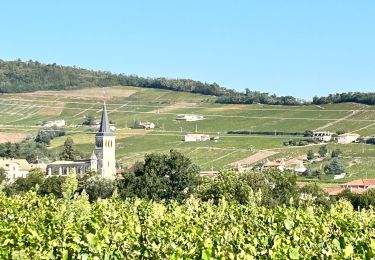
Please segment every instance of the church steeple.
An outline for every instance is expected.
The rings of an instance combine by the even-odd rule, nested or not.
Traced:
[[[99,131],[98,131],[97,135],[114,135],[110,127],[107,111],[106,107],[106,103],[104,101],[103,106],[103,107],[101,119]]]
[[[102,115],[99,129],[95,136],[96,141],[95,154],[97,158],[97,172],[101,174],[102,176],[107,178],[114,179],[116,174],[115,146],[115,136],[114,132],[110,128],[106,105],[104,101]],[[92,169],[96,166],[92,165]],[[90,161],[95,162],[95,159]]]

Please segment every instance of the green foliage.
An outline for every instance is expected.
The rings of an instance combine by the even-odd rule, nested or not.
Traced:
[[[6,176],[5,169],[1,167],[0,168],[0,184],[6,180],[7,178],[7,174]]]
[[[45,158],[49,156],[50,154],[45,144],[41,143],[37,143],[32,140],[26,140],[19,143],[12,143],[8,142],[3,144],[0,144],[0,157],[16,158],[20,158],[25,159],[29,162],[34,162],[38,156],[40,158]]]
[[[62,185],[62,194],[65,199],[69,199],[73,197],[78,188],[78,181],[77,177],[75,173],[72,172],[68,174],[69,175],[65,178],[65,182]]]
[[[313,131],[309,130],[306,130],[303,135],[305,136],[303,137],[313,137],[313,133],[314,135]]]
[[[374,105],[375,103],[375,93],[373,92],[366,93],[356,92],[347,92],[349,93],[344,93],[330,94],[329,96],[325,97],[319,97],[315,96],[313,99],[313,103],[316,104],[320,104],[339,103],[352,102],[365,104],[370,105]]]
[[[44,173],[39,169],[31,169],[29,173],[25,178],[17,178],[13,183],[8,185],[5,187],[5,191],[9,196],[12,195],[21,194],[31,190],[32,189],[38,188],[42,186],[45,180]]]
[[[88,126],[94,125],[96,124],[95,117],[90,115],[86,116],[82,124],[85,125],[90,125]]]
[[[56,137],[63,136],[65,135],[65,131],[64,130],[60,130],[56,128],[52,129],[39,130],[35,138],[35,142],[44,144],[49,145],[51,140],[55,138]]]
[[[373,232],[375,223],[375,213],[373,209],[356,212],[348,202],[340,202],[329,210],[316,206],[301,208],[278,206],[271,208],[256,205],[256,199],[251,203],[244,205],[223,201],[217,205],[192,199],[183,204],[154,202],[137,199],[124,201],[116,199],[99,200],[90,204],[87,196],[78,196],[70,200],[58,199],[52,196],[40,197],[33,191],[21,196],[9,198],[0,193],[0,259],[7,259],[346,259],[371,259],[375,257],[375,241]]]
[[[326,192],[319,186],[315,183],[311,183],[313,184],[308,184],[306,185],[300,189],[300,193],[306,197],[306,195],[309,195],[315,204],[324,206],[324,207],[328,208],[331,204],[328,193]]]
[[[321,157],[326,157],[328,153],[328,150],[326,145],[320,147],[318,152]]]
[[[65,182],[65,176],[51,176],[47,178],[46,178],[44,182],[38,191],[39,194],[43,195],[47,195],[52,194],[59,198],[63,197],[63,188],[62,190],[63,185]]]
[[[296,179],[295,174],[286,173],[282,173],[276,170],[272,170],[264,172],[248,172],[242,173],[231,170],[224,170],[219,172],[219,175],[213,179],[207,179],[205,183],[203,184],[199,193],[203,200],[213,200],[216,204],[223,198],[229,201],[235,201],[242,204],[249,203],[250,196],[253,192],[257,193],[260,192],[260,204],[269,207],[273,207],[276,205],[285,203],[288,204],[290,199],[294,199],[297,194]]]
[[[307,153],[307,160],[313,160],[314,158],[314,154],[313,150],[308,150]]]
[[[199,180],[199,168],[192,164],[190,159],[182,154],[174,150],[170,150],[169,154],[149,154],[145,156],[144,163],[138,163],[135,168],[134,174],[126,173],[123,180],[119,183],[119,192],[122,197],[136,196],[138,197],[156,200],[169,199],[183,200],[192,194]]]
[[[107,178],[104,178],[99,175],[94,175],[87,180],[85,184],[85,190],[89,196],[90,200],[93,201],[98,199],[99,198],[104,199],[110,197],[113,193],[116,187],[116,182]]]
[[[334,149],[331,154],[331,157],[334,158],[338,158],[342,153],[343,152],[339,149]]]
[[[165,89],[179,91],[198,93],[209,95],[221,95],[228,90],[215,83],[211,84],[201,82],[188,79],[147,78],[139,77],[134,75],[114,74],[107,72],[86,70],[81,68],[65,66],[61,66],[54,64],[42,64],[37,61],[30,60],[24,63],[20,60],[14,61],[4,61],[0,60],[0,93],[9,93],[30,92],[38,90],[50,90],[77,89],[97,86],[102,87],[116,86],[120,85],[125,86],[131,86],[149,88]]]
[[[334,157],[329,164],[324,167],[324,168],[325,173],[332,174],[336,174],[334,175],[340,174],[345,172],[345,168],[343,164],[341,162],[337,157]]]
[[[72,138],[68,136],[64,143],[63,148],[63,150],[61,154],[60,155],[60,159],[63,160],[68,160],[73,161],[77,159],[78,157],[78,153],[74,148],[74,142]]]
[[[337,199],[345,199],[351,202],[351,203],[355,209],[360,209],[367,208],[367,209],[371,207],[374,208],[375,206],[375,190],[375,189],[371,189],[371,188],[361,194],[352,193],[349,189],[347,189],[340,193],[337,197]]]

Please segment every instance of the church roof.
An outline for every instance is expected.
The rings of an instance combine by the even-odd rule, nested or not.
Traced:
[[[98,131],[97,135],[113,135],[113,133],[110,127],[107,111],[105,102],[104,101],[103,107],[101,119],[99,131]]]

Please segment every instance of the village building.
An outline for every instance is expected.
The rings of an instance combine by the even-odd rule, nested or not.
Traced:
[[[58,175],[66,175],[71,171],[77,174],[81,174],[90,171],[96,171],[103,177],[111,179],[114,179],[116,175],[115,146],[115,135],[110,126],[107,112],[106,108],[106,104],[104,102],[102,113],[101,120],[98,131],[95,137],[95,150],[92,154],[90,158],[85,160],[67,161],[58,161],[51,163],[47,165],[47,176]]]
[[[351,191],[352,193],[361,194],[369,189],[375,188],[375,179],[359,179],[346,183],[339,185],[341,186],[329,187],[324,190],[330,195],[333,196],[337,195],[347,189]]]
[[[307,170],[307,169],[304,165],[303,161],[302,160],[294,159],[290,159],[285,162],[285,169],[295,171],[293,172],[299,173],[301,174],[306,172]]]
[[[204,117],[200,115],[186,114],[179,114],[176,116],[176,120],[187,121],[196,121],[203,120],[204,118]]]
[[[52,127],[60,127],[65,126],[66,123],[65,120],[57,120],[53,121],[48,121],[43,124],[43,127],[51,128]]]
[[[151,122],[147,121],[135,121],[134,126],[134,128],[139,129],[153,129],[155,128],[155,124]]]
[[[316,131],[318,132],[313,132],[313,138],[314,138],[322,142],[327,142],[331,141],[332,137],[331,133],[328,131]]]
[[[346,134],[342,134],[337,137],[337,142],[341,144],[349,144],[355,142],[359,139],[360,135],[355,133],[344,133]]]
[[[24,159],[5,158],[1,158],[0,161],[0,168],[4,168],[7,179],[11,182],[15,181],[17,178],[22,177],[26,177],[29,172],[31,168],[31,165]]]
[[[193,142],[202,141],[206,141],[210,140],[210,136],[206,134],[186,134],[184,137],[184,142]]]
[[[282,172],[285,170],[285,160],[283,159],[284,158],[273,161],[269,161],[268,158],[266,162],[262,167],[261,171],[268,169],[276,169]]]

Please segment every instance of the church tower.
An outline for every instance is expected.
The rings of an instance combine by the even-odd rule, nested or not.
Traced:
[[[106,106],[104,101],[99,131],[97,133],[95,139],[96,143],[95,152],[97,159],[97,172],[101,174],[101,176],[106,178],[113,179],[115,178],[116,172],[115,149],[115,136],[110,128]]]

